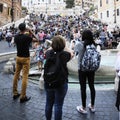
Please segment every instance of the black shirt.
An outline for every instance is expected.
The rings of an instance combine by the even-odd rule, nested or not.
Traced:
[[[20,34],[16,35],[14,40],[17,48],[17,56],[20,57],[30,57],[29,49],[30,45],[31,41],[32,43],[32,38],[29,36],[25,34]]]

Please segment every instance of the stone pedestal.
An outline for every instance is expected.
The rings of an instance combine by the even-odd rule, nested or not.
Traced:
[[[5,72],[9,73],[13,71],[13,66],[11,62],[12,61],[8,61],[4,67],[4,72]]]
[[[4,72],[10,73],[14,73],[15,71],[15,59],[14,58],[10,58],[9,60],[4,67]]]

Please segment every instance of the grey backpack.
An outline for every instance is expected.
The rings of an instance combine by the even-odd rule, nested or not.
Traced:
[[[81,70],[84,71],[95,71],[99,68],[101,59],[101,55],[100,54],[96,49],[94,45],[92,44],[93,45],[88,45],[87,44],[86,49],[83,56],[81,63]]]

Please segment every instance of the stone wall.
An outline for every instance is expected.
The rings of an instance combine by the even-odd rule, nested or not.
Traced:
[[[8,16],[8,8],[10,8],[11,4],[10,0],[1,0],[0,3],[2,6],[2,11],[0,13],[0,21],[1,21],[0,25],[3,25],[11,21],[9,20],[11,19],[9,14]]]

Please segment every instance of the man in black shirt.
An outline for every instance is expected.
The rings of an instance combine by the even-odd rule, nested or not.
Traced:
[[[28,35],[25,34],[25,33],[27,29],[26,30],[26,25],[23,23],[22,22],[19,26],[20,33],[15,36],[14,41],[16,45],[17,50],[16,65],[16,69],[13,81],[13,99],[17,99],[20,95],[20,103],[26,102],[26,101],[30,100],[31,97],[26,96],[26,90],[28,81],[28,77],[30,65],[30,55],[29,48],[32,41],[37,41],[37,42],[39,41],[33,38]],[[19,93],[17,89],[18,89],[18,81],[19,77],[21,70],[22,72],[22,80],[21,93]],[[32,31],[30,30],[29,31],[32,35]]]

